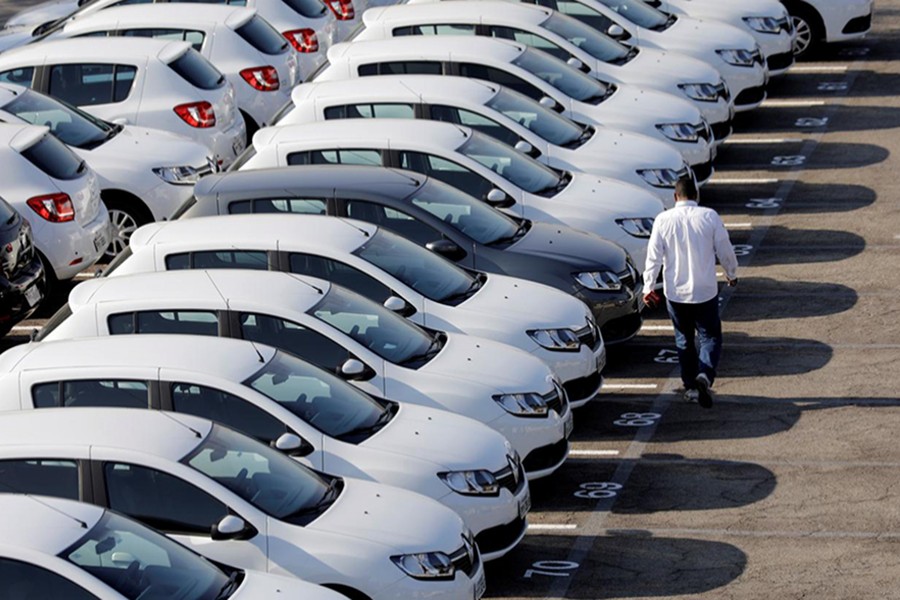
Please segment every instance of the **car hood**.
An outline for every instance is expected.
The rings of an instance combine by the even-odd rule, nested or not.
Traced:
[[[17,13],[6,22],[6,28],[14,26],[25,25],[38,25],[70,15],[79,7],[75,0],[52,0],[50,1],[41,3],[21,11]]]
[[[430,551],[440,551],[451,552],[462,545],[461,536],[465,529],[462,519],[455,512],[430,498],[398,488],[356,479],[344,478],[344,488],[336,501],[318,518],[303,528],[341,535],[383,545],[391,554]]]
[[[652,131],[655,124],[666,123],[685,123],[695,124],[701,121],[701,112],[686,98],[669,93],[644,88],[638,85],[621,84],[616,92],[597,108],[605,108],[611,117],[607,122],[615,126],[636,126],[642,130]]]
[[[284,577],[258,571],[247,570],[242,583],[230,598],[237,600],[258,600],[264,598],[302,598],[306,600],[345,600],[345,596],[321,586],[292,577]]]
[[[661,34],[667,42],[667,48],[692,48],[696,51],[702,51],[713,52],[717,49],[734,49],[738,48],[752,51],[757,46],[753,37],[748,33],[728,24],[711,21],[703,21],[687,17],[680,17],[671,27]]]
[[[684,160],[679,152],[668,143],[646,135],[605,127],[597,127],[594,135],[582,147],[575,151],[555,146],[550,148],[549,155],[565,160],[570,152],[598,157],[601,162],[604,156],[614,156],[617,166],[629,164],[635,169],[668,168],[678,170],[684,166]]]
[[[677,52],[670,52],[649,48],[641,48],[640,52],[628,64],[632,71],[640,76],[639,81],[669,81],[681,83],[706,83],[717,84],[721,78],[719,72],[708,63]]]
[[[494,388],[497,393],[530,392],[547,393],[552,390],[552,374],[548,366],[539,359],[524,351],[502,343],[468,335],[448,333],[446,343],[439,354],[419,370],[422,374],[442,376],[451,381],[467,381]]]
[[[651,193],[637,186],[609,178],[602,178],[586,173],[574,173],[572,180],[564,190],[549,200],[561,210],[565,207],[570,209],[566,212],[582,217],[587,209],[597,219],[609,219],[633,217],[654,217],[664,209],[662,201]]]
[[[402,402],[397,415],[378,433],[361,444],[365,449],[397,454],[403,457],[412,457],[431,462],[444,470],[483,468],[495,471],[507,466],[506,457],[511,451],[506,439],[500,434],[486,425],[472,419],[444,411]]]
[[[570,264],[574,268],[603,267],[618,273],[625,269],[626,253],[621,247],[596,235],[564,226],[534,222],[527,235],[506,250],[538,257],[550,257]]]
[[[120,165],[126,161],[147,169],[168,166],[184,166],[201,167],[206,165],[209,152],[206,147],[188,138],[162,130],[129,125],[107,142],[92,150],[84,152],[85,157],[93,162],[99,159],[107,159]]]

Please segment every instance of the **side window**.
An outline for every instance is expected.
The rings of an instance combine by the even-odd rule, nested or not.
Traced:
[[[120,30],[120,35],[128,37],[144,37],[175,41],[186,41],[192,44],[195,50],[200,51],[206,36],[202,31],[171,28],[137,28],[135,29]]]
[[[71,581],[53,572],[38,566],[7,558],[0,558],[0,579],[3,583],[3,598],[11,599],[34,600],[50,599],[55,598],[70,600],[99,600],[95,596]]]
[[[336,372],[337,368],[349,358],[349,352],[343,347],[319,333],[292,322],[266,315],[245,313],[240,315],[241,334],[243,338],[272,346],[281,349],[324,369]]]
[[[290,272],[322,278],[348,288],[376,302],[381,303],[393,294],[389,288],[364,272],[343,263],[323,257],[306,254],[292,253],[290,257]]]
[[[439,231],[403,212],[388,208],[368,202],[351,200],[347,202],[348,213],[350,217],[374,223],[420,245],[441,239],[442,235]]]
[[[77,462],[69,460],[37,459],[33,460],[0,460],[0,490],[7,492],[24,493],[57,497],[75,500],[79,500],[79,472]]]
[[[360,77],[367,76],[374,76],[378,75],[378,63],[371,63],[364,65],[360,65],[357,70]]]
[[[149,408],[149,394],[147,382],[131,380],[74,380],[40,384],[32,387],[32,397],[35,408],[60,407],[102,407]]]
[[[315,214],[324,215],[327,211],[327,204],[325,199],[310,199],[293,198],[289,199],[260,199],[253,201],[252,213],[285,213],[308,214]]]
[[[415,117],[413,105],[409,104],[393,103],[382,103],[380,104],[355,104],[329,107],[325,109],[324,114],[326,120],[354,118],[398,118],[411,119]]]
[[[475,35],[475,25],[463,24],[436,24],[434,25],[421,25],[395,28],[392,34],[396,37],[414,35]]]
[[[228,203],[228,214],[247,214],[252,212],[252,200],[243,200],[241,201],[236,201]]]
[[[393,62],[376,63],[359,66],[358,71],[359,76],[402,74],[427,74],[438,75],[442,74],[443,70],[441,63],[437,61],[391,61]]]
[[[184,263],[181,253],[166,257],[166,266],[168,270],[174,270],[179,268],[208,269],[229,269],[227,268],[262,270],[268,270],[268,256],[266,251],[240,251],[225,250],[221,251],[199,251],[189,253],[189,265],[178,267]],[[171,264],[169,258],[175,259]]]
[[[16,69],[0,72],[0,82],[10,83],[27,87],[32,87],[34,71],[34,67],[24,67]]]
[[[171,254],[165,257],[166,270],[182,270],[191,269],[190,265],[191,261],[190,257],[190,253],[186,252],[181,253]]]
[[[519,77],[498,69],[478,64],[462,63],[459,66],[460,76],[475,79],[487,80],[510,88],[536,100],[540,100],[544,95],[542,91],[538,88]]]
[[[379,166],[383,165],[380,151],[363,149],[357,150],[351,149],[331,150],[310,151],[311,164],[346,164],[350,165]],[[289,164],[295,164],[290,162],[290,155],[289,158]]]
[[[287,154],[287,165],[307,165],[311,164],[311,152],[307,151],[303,152],[295,152]]]
[[[51,66],[48,93],[77,106],[85,106],[118,102],[127,98],[135,78],[136,68],[132,66],[108,64],[71,64]]]
[[[460,124],[472,128],[508,145],[514,146],[521,138],[514,132],[493,120],[471,111],[448,106],[435,105],[431,107],[431,119]]]
[[[241,398],[213,388],[185,383],[172,383],[171,388],[173,407],[176,412],[189,414],[221,423],[265,443],[275,440],[286,431],[285,425],[280,421],[260,408]]]
[[[510,27],[492,26],[489,28],[491,36],[504,39],[512,40],[522,44],[542,50],[564,61],[568,60],[571,56],[569,53],[559,46],[540,36],[523,30]]]
[[[107,319],[110,335],[141,333],[176,333],[218,336],[218,317],[216,313],[211,311],[140,311],[142,312],[112,315]]]
[[[463,191],[476,198],[482,199],[494,186],[489,180],[474,172],[454,162],[438,157],[415,152],[400,152],[400,168],[416,171],[435,178]]]
[[[109,508],[141,521],[166,533],[177,533],[210,536],[211,526],[228,513],[228,509],[223,503],[191,484],[166,473],[140,466],[117,463],[105,463],[104,470]]]

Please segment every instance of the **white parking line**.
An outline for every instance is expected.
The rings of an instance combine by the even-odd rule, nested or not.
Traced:
[[[646,324],[641,327],[641,331],[674,331],[674,325],[648,325]]]
[[[528,524],[527,530],[573,530],[577,528],[577,524]]]
[[[724,143],[729,144],[753,145],[774,144],[802,143],[807,140],[800,138],[736,138],[733,137]]]
[[[847,72],[849,67],[845,65],[795,65],[790,68],[791,73],[842,73]]]
[[[74,280],[82,281],[91,279],[95,278],[94,272],[87,273],[85,272],[80,272],[73,277]]]
[[[731,179],[725,178],[720,179],[717,178],[709,180],[706,185],[717,184],[744,185],[775,184],[779,183],[781,181],[776,178],[735,178]]]
[[[583,450],[573,449],[569,451],[569,455],[574,457],[578,456],[582,457],[603,456],[618,456],[621,452],[617,450]]]
[[[823,100],[765,100],[762,105],[764,107],[773,108],[811,107],[823,106],[827,103]]]
[[[725,226],[726,229],[733,229],[752,228],[753,224],[751,223],[726,223]]]
[[[10,328],[10,331],[26,331],[39,330],[42,328],[39,326],[29,326],[17,325]]]
[[[654,389],[658,388],[658,384],[641,384],[619,383],[604,381],[602,387],[602,388],[629,389]]]

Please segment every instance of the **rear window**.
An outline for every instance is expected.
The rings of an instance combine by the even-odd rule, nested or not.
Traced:
[[[308,18],[315,18],[324,16],[327,10],[327,8],[322,0],[283,0],[285,4],[301,15]]]
[[[61,180],[73,180],[82,177],[86,171],[86,164],[60,141],[51,135],[46,135],[32,146],[20,153],[35,166],[50,177]]]
[[[225,83],[225,77],[206,59],[193,49],[189,49],[187,52],[169,64],[172,69],[185,80],[195,87],[205,90],[213,90],[222,87]]]
[[[275,55],[285,53],[288,49],[288,41],[281,35],[267,22],[257,15],[252,18],[244,25],[236,29],[236,33],[256,49],[261,52],[268,55]]]

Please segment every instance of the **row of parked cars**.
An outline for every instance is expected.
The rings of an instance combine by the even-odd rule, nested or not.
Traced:
[[[437,0],[370,6],[348,0],[249,0],[242,4],[55,0],[14,16],[0,36],[0,143],[7,167],[0,191],[4,329],[32,313],[49,289],[107,256],[102,276],[79,284],[33,341],[0,354],[0,491],[0,575],[15,598],[263,598],[278,593],[325,599],[481,598],[486,588],[483,564],[511,552],[526,534],[531,481],[552,476],[568,457],[575,410],[599,397],[608,348],[627,342],[641,330],[641,272],[654,217],[673,204],[673,185],[684,176],[706,183],[736,114],[763,103],[769,78],[784,73],[813,42],[865,34],[871,23],[871,2],[698,0]]]

